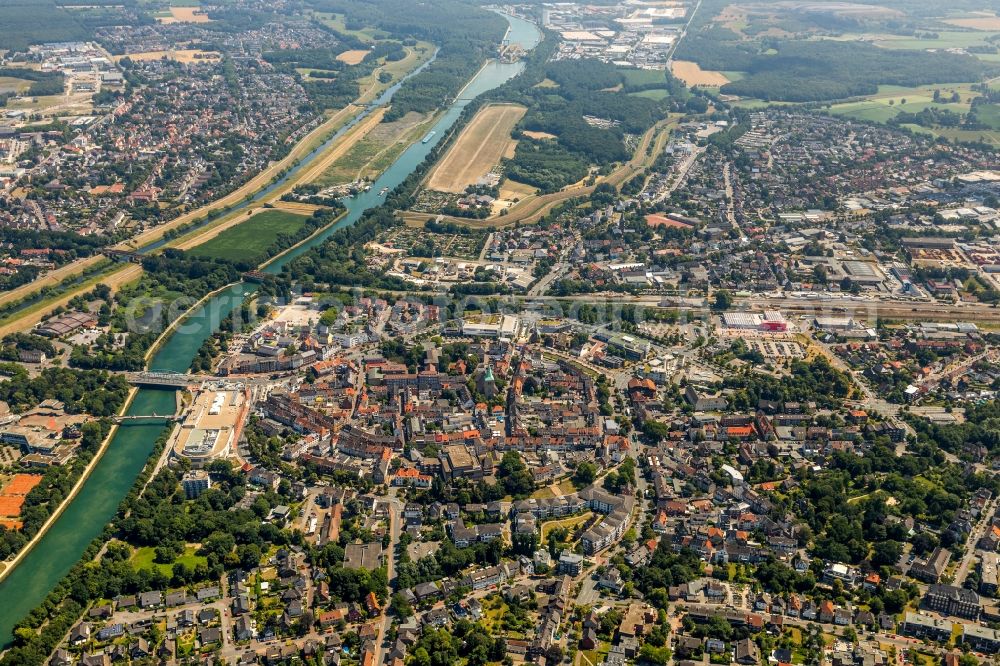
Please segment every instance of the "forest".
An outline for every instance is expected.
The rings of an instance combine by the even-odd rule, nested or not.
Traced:
[[[495,50],[506,30],[506,21],[495,13],[455,0],[443,0],[433,3],[413,3],[406,0],[376,0],[362,4],[348,0],[310,0],[316,10],[348,15],[348,29],[374,27],[401,39],[413,39],[430,42],[439,49],[435,60],[420,73],[407,80],[394,95],[392,107],[385,117],[386,123],[398,119],[412,111],[426,113],[440,107],[443,102],[455,96]]]
[[[100,0],[81,2],[73,10],[68,10],[63,2],[58,3],[54,0],[5,0],[0,15],[0,50],[26,51],[30,45],[47,42],[91,40],[95,27],[110,25],[136,25],[153,23],[154,19],[146,12],[138,9],[136,0]]]
[[[625,71],[609,64],[594,60],[538,62],[532,58],[524,74],[504,89],[504,99],[524,104],[529,109],[519,125],[518,131],[544,132],[556,136],[555,140],[535,140],[521,134],[514,158],[507,162],[507,175],[514,180],[538,187],[543,193],[555,191],[586,176],[590,165],[607,165],[628,159],[629,154],[624,142],[625,134],[642,134],[659,119],[671,104],[670,98],[660,102],[628,94],[633,89],[644,89],[649,86],[630,86]],[[665,72],[663,83],[658,85],[669,89],[674,83]],[[607,126],[597,126],[584,117],[597,118],[607,122]],[[537,86],[544,80],[554,82],[556,86]],[[545,55],[544,44],[539,49],[539,58]]]
[[[41,96],[62,94],[64,85],[62,72],[45,72],[36,70],[10,67],[0,67],[0,77],[12,77],[32,81],[25,94],[32,96]]]
[[[876,93],[880,84],[915,86],[944,82],[977,81],[989,71],[986,64],[972,56],[944,53],[883,49],[870,44],[827,41],[783,41],[775,44],[777,53],[773,55],[761,54],[753,56],[741,69],[749,71],[745,78],[722,86],[721,93],[778,101],[804,102],[836,99]],[[739,63],[731,62],[729,70]]]
[[[770,101],[811,102],[874,94],[880,85],[917,86],[936,83],[980,80],[991,68],[973,56],[949,53],[881,48],[868,43],[827,40],[785,40],[779,39],[745,40],[731,30],[711,23],[690,33],[678,46],[676,58],[697,62],[704,70],[747,71],[745,78],[723,85],[719,92]]]

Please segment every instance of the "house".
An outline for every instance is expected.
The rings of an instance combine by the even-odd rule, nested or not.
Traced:
[[[591,628],[584,629],[582,637],[580,641],[580,648],[584,650],[595,650],[598,644],[598,638],[595,629]]]
[[[139,603],[138,605],[144,609],[156,608],[163,605],[163,594],[159,591],[142,592],[139,596]]]
[[[910,567],[909,574],[915,578],[927,583],[937,583],[949,564],[951,559],[951,552],[947,548],[937,547],[926,560],[916,560]]]
[[[624,582],[618,569],[612,566],[608,568],[598,581],[598,588],[608,589],[611,590],[617,594],[620,594],[624,584]]]
[[[924,604],[927,608],[947,614],[970,619],[977,619],[981,611],[981,603],[979,595],[974,591],[951,585],[933,584],[928,587],[927,592],[923,600]]]
[[[747,638],[736,642],[734,652],[735,661],[740,664],[755,665],[759,663],[759,650],[754,642],[751,639]]]
[[[210,645],[222,642],[222,637],[221,630],[217,627],[209,627],[203,628],[199,631],[199,639],[202,646]]]
[[[909,611],[905,614],[900,633],[918,638],[923,638],[943,642],[950,640],[952,635],[952,623],[941,619],[920,613]]]
[[[250,616],[245,614],[238,617],[234,624],[234,636],[237,641],[247,641],[253,638],[254,633]]]
[[[78,624],[71,630],[69,638],[69,643],[74,646],[80,645],[90,640],[91,636],[91,627],[88,623],[82,622]]]
[[[149,656],[151,653],[150,647],[147,640],[141,637],[129,643],[128,652],[129,656],[134,660],[142,659]]]
[[[52,657],[49,661],[49,666],[71,666],[73,663],[73,657],[67,650],[60,648],[54,652]]]

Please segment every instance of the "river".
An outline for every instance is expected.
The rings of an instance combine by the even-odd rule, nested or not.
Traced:
[[[75,498],[33,549],[0,585],[0,643],[9,644],[16,624],[41,602],[48,593],[79,559],[90,542],[99,535],[131,488],[151,453],[156,440],[163,431],[163,425],[137,423],[120,426],[105,452]],[[367,211],[384,202],[378,193],[384,188],[394,189],[420,164],[475,97],[501,85],[521,72],[524,63],[502,63],[491,61],[474,77],[433,127],[435,133],[427,143],[419,142],[412,145],[374,182],[370,191],[346,200],[347,212],[336,225],[279,258],[265,268],[266,272],[277,273],[290,261],[323,242],[337,228],[353,224]],[[150,370],[186,372],[203,341],[213,332],[216,326],[256,288],[252,284],[238,283],[224,290],[201,305],[159,349],[150,363]],[[169,414],[175,411],[175,394],[171,391],[140,389],[126,413],[132,415]],[[528,50],[537,45],[541,36],[536,26],[529,21],[505,15],[511,26],[507,38]],[[320,154],[321,148],[305,157],[286,178]],[[379,99],[378,104],[388,103],[398,86],[393,86]]]

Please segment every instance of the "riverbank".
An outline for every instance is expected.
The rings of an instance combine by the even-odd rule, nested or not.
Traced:
[[[164,435],[163,425],[137,424],[119,429],[109,446],[109,450],[75,500],[37,546],[0,586],[0,597],[12,600],[0,608],[0,641],[9,641],[15,626],[26,617],[31,617],[30,626],[38,629],[44,622],[44,614],[32,613],[51,593],[82,556],[97,553],[86,549],[113,518],[122,500],[135,487],[135,480],[147,466],[156,441]],[[302,254],[323,243],[340,228],[357,223],[369,211],[395,198],[378,196],[382,189],[395,192],[402,184],[412,188],[411,174],[418,178],[427,169],[439,141],[449,134],[472,99],[453,101],[435,125],[435,139],[429,143],[415,142],[373,183],[372,190],[346,201],[344,215],[324,230],[272,260],[265,267],[267,273],[276,274]],[[204,340],[213,334],[213,319],[226,316],[258,287],[242,282],[223,289],[213,297],[191,308],[183,331],[177,330],[159,346],[148,365],[152,371],[186,372]],[[129,414],[167,413],[176,408],[175,393],[141,388],[132,403]],[[511,64],[489,67],[481,71],[471,90],[478,94],[497,87],[519,73],[520,68]],[[538,31],[532,24],[519,28],[538,37]],[[59,602],[65,597],[49,598],[49,603]]]
[[[111,428],[92,458],[85,468],[67,496],[43,524],[38,531],[26,545],[16,554],[14,558],[3,562],[4,567],[0,574],[0,583],[14,571],[20,563],[42,539],[47,533],[50,528],[59,518],[76,497],[107,450],[115,436],[120,424],[114,424]],[[120,416],[125,414],[131,405],[139,389],[133,387],[118,414]]]
[[[335,141],[341,132],[345,133],[367,116],[381,108],[402,81],[418,73],[434,59],[436,50],[429,58],[417,58],[415,67],[398,82],[389,86],[381,93],[383,97],[364,103],[359,99],[337,111],[308,133],[281,159],[271,165],[232,192],[170,221],[147,230],[123,243],[116,245],[114,249],[132,251],[189,240],[204,231],[210,231],[249,205],[259,202],[297,170],[325,153],[325,144]],[[97,255],[74,261],[14,290],[0,294],[0,306],[28,298],[43,288],[57,286],[64,281],[92,270],[105,257]],[[22,312],[15,313],[0,330],[6,334],[25,330],[35,324],[56,308],[66,303],[85,289],[81,287],[75,287],[41,300],[23,312],[31,314],[30,321],[23,321]],[[182,232],[178,238],[164,242],[165,237],[171,233],[190,225],[194,226]],[[125,268],[120,268],[101,275],[101,279],[110,279]],[[92,288],[91,279],[82,284]]]

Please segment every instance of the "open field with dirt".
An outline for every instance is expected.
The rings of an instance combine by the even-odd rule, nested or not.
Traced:
[[[545,132],[541,131],[533,131],[527,130],[521,132],[527,137],[538,140],[543,140],[556,139],[559,138],[550,133]]]
[[[14,77],[4,76],[0,76],[0,93],[11,92],[22,93],[30,87],[31,81]]]
[[[724,85],[730,81],[722,72],[707,70],[702,70],[697,63],[688,61],[680,61],[676,60],[671,63],[671,70],[673,75],[689,86],[707,86],[711,87]]]
[[[316,160],[301,172],[300,176],[296,178],[297,182],[304,183],[316,182],[334,164],[345,155],[361,140],[379,124],[386,112],[386,107],[380,107],[343,135],[335,147],[322,157]]]
[[[173,6],[169,8],[170,16],[158,18],[159,22],[164,24],[179,23],[209,23],[211,20],[201,8],[196,6]]]
[[[345,184],[364,178],[373,180],[392,164],[399,155],[410,145],[425,135],[433,121],[433,115],[412,112],[396,121],[388,123],[380,123],[357,142],[313,181],[324,187],[336,184]]]
[[[426,183],[427,189],[460,194],[469,185],[473,184],[499,163],[502,158],[512,156],[516,141],[511,138],[511,131],[526,112],[526,108],[519,105],[504,104],[487,106],[480,110],[433,170]]]
[[[982,13],[982,15],[944,20],[943,22],[955,26],[985,31],[1000,31],[1000,16],[993,14]]]
[[[508,209],[506,215],[482,220],[445,216],[444,221],[479,229],[486,228],[502,228],[512,226],[516,223],[535,223],[556,206],[565,200],[578,196],[586,196],[593,192],[597,184],[609,183],[617,187],[630,178],[648,168],[662,152],[669,138],[671,128],[677,124],[679,117],[675,115],[671,118],[657,123],[642,136],[632,158],[606,176],[597,179],[594,185],[585,185],[581,182],[567,187],[560,191],[538,196],[526,196]],[[411,211],[399,212],[399,217],[408,225],[423,225],[429,214]]]
[[[183,50],[150,51],[130,54],[126,56],[116,56],[114,60],[118,61],[125,57],[135,61],[147,61],[165,59],[174,60],[181,63],[189,63],[203,61],[210,61],[219,59],[221,56],[218,52],[195,49],[181,49]]]
[[[336,56],[337,60],[350,65],[355,65],[361,63],[368,54],[369,50],[359,49],[354,50],[349,50],[341,53]]]

